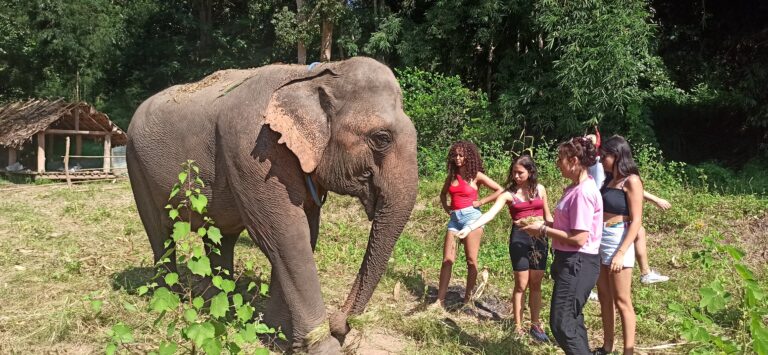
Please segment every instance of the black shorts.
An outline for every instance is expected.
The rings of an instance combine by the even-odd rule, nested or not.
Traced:
[[[540,270],[545,270],[547,263],[549,247],[547,238],[533,238],[526,233],[513,227],[509,239],[509,252],[514,272],[515,271]]]

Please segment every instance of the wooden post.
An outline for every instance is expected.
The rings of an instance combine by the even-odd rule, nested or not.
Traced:
[[[111,135],[109,134],[104,137],[104,153],[103,170],[105,173],[109,173],[111,169]]]
[[[15,149],[13,148],[8,148],[8,164],[9,166],[14,164],[17,160],[17,153]]]
[[[38,147],[37,152],[37,173],[44,173],[45,171],[46,152],[45,148],[46,144],[45,132],[41,132],[37,134],[37,143]]]
[[[67,136],[65,142],[65,149],[64,164],[64,168],[65,176],[68,187],[71,187],[72,185],[69,173],[69,159],[70,141],[70,137]]]
[[[78,156],[82,155],[82,136],[78,134],[78,135],[75,136],[75,155],[79,155]],[[80,119],[79,115],[80,109],[79,105],[78,105],[75,110],[75,131],[79,131],[79,125]]]

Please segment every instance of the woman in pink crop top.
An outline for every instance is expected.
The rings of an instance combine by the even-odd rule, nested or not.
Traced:
[[[513,292],[513,305],[516,333],[525,334],[522,325],[522,302],[526,288],[530,288],[529,303],[532,324],[529,333],[535,340],[545,342],[549,340],[539,318],[542,298],[541,287],[548,256],[548,242],[546,238],[534,238],[513,225],[509,239],[509,252],[513,267],[515,284]],[[552,222],[552,217],[548,206],[546,190],[543,186],[537,183],[537,168],[532,158],[526,154],[512,161],[505,186],[505,190],[499,194],[493,207],[476,221],[456,235],[461,238],[467,235],[473,230],[489,222],[507,205],[513,222],[526,218],[531,217]]]
[[[444,307],[445,298],[450,280],[456,252],[454,237],[456,233],[479,218],[481,213],[478,207],[492,200],[492,195],[478,201],[478,189],[482,185],[496,191],[501,191],[502,187],[484,174],[482,160],[477,148],[473,143],[466,141],[460,141],[453,144],[449,151],[447,162],[448,174],[440,195],[442,207],[450,216],[444,240],[443,257],[436,305]],[[460,240],[464,247],[468,269],[464,302],[469,302],[477,277],[477,259],[482,233],[481,229],[471,233],[467,238]],[[446,199],[449,194],[451,198],[450,205]]]

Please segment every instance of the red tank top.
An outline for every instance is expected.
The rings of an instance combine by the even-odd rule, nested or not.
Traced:
[[[473,201],[477,200],[478,195],[478,191],[472,187],[469,183],[465,182],[460,175],[457,174],[456,177],[458,181],[458,185],[454,186],[451,184],[448,190],[451,196],[451,210],[457,210],[472,206]]]
[[[528,201],[519,200],[513,193],[513,201],[509,201],[507,202],[512,220],[518,220],[524,218],[533,216],[540,217],[544,217],[544,201],[538,196]]]

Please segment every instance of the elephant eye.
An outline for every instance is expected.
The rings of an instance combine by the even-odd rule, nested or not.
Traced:
[[[365,169],[358,178],[358,180],[362,181],[366,181],[367,180],[371,177],[372,173],[373,172],[369,169]]]
[[[386,130],[382,130],[374,133],[370,136],[370,144],[373,149],[377,151],[384,151],[388,149],[392,145],[392,141],[393,141],[391,132]]]

